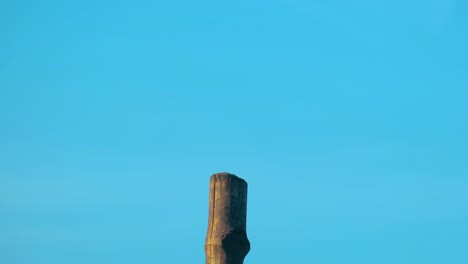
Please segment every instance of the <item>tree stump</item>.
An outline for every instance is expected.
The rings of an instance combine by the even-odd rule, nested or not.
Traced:
[[[243,264],[244,259],[250,249],[250,244],[246,232],[247,191],[247,182],[244,180],[232,174],[226,173],[218,173],[211,176],[210,181],[209,208],[208,229],[205,244],[206,264]]]

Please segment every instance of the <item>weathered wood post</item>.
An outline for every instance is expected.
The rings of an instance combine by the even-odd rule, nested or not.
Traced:
[[[247,191],[247,182],[244,180],[232,174],[226,173],[218,173],[211,176],[210,181],[209,208],[208,229],[205,244],[206,264],[243,264],[244,259],[250,249],[250,244],[246,232]]]

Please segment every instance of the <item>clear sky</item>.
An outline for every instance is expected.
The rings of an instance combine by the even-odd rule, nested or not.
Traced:
[[[466,1],[442,0],[304,1],[300,0],[200,1],[114,1],[2,0],[0,9],[0,264],[205,263],[203,246],[207,227],[209,175],[226,170],[246,179],[249,184],[247,231],[253,247],[244,264],[272,263],[369,264],[468,264],[468,6]]]

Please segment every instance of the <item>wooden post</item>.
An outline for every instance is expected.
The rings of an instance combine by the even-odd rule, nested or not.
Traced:
[[[243,264],[244,259],[250,249],[250,244],[246,232],[247,190],[247,182],[244,180],[232,174],[226,173],[218,173],[211,176],[210,181],[209,208],[208,229],[205,244],[206,264]]]

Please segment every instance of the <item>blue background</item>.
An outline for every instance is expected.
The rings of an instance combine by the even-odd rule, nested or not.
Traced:
[[[396,264],[468,263],[468,88],[468,6],[466,1],[445,0],[311,1],[292,0],[248,1],[113,1],[2,0],[0,6],[0,262],[5,264],[108,263],[205,263],[203,246],[207,227],[209,175],[226,170],[249,181],[248,233],[253,247],[244,263]]]

